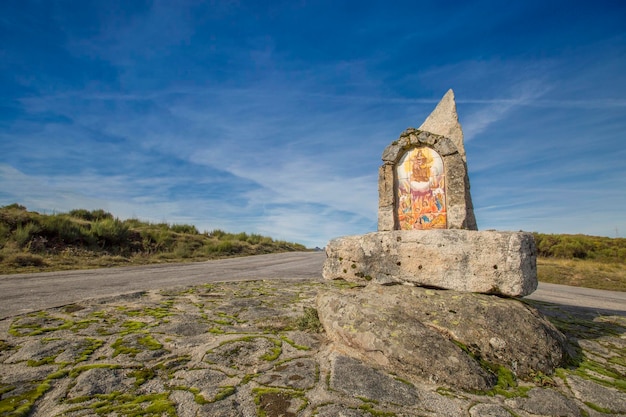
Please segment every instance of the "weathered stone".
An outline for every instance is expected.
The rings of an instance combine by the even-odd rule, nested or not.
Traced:
[[[313,272],[307,281],[279,280],[216,283],[184,288],[148,291],[141,296],[86,300],[81,303],[86,309],[63,312],[55,308],[37,314],[51,317],[55,322],[39,322],[47,330],[40,333],[38,327],[16,327],[32,321],[33,317],[16,315],[0,320],[0,406],[2,415],[28,415],[34,417],[64,416],[177,414],[182,417],[209,416],[232,417],[261,415],[264,411],[268,416],[327,417],[421,416],[440,417],[537,417],[543,403],[554,398],[562,415],[567,415],[567,404],[575,403],[583,414],[592,417],[624,415],[624,411],[608,415],[596,409],[623,410],[623,392],[608,386],[619,387],[624,372],[619,364],[624,356],[626,323],[620,313],[535,301],[534,305],[575,337],[578,357],[553,378],[557,386],[530,391],[528,397],[513,398],[521,392],[516,388],[505,389],[502,395],[488,396],[420,382],[420,378],[413,376],[418,402],[412,405],[402,406],[383,401],[378,404],[353,397],[342,379],[353,381],[353,390],[357,387],[355,369],[378,368],[379,381],[405,384],[410,379],[363,360],[355,366],[334,366],[333,353],[347,356],[349,348],[328,339],[327,334],[294,329],[296,319],[303,317],[303,310],[316,307],[316,294],[351,285],[338,281],[320,281]],[[421,321],[423,328],[446,324],[439,333],[456,333],[459,326],[480,330],[485,325],[475,320],[458,320],[459,308],[448,303],[448,297],[464,305],[464,299],[484,296],[417,288],[433,298],[431,303],[418,297],[417,303],[426,303],[419,320],[407,310],[402,317],[409,322]],[[137,333],[161,342],[169,353],[140,361],[128,354],[117,354],[118,340],[133,328],[121,325],[133,321],[151,323]],[[508,332],[535,342],[523,325],[527,319],[519,317]],[[475,340],[485,339],[488,345],[501,349],[508,344],[507,338],[477,334]],[[8,359],[23,349],[37,355],[39,367],[17,356],[7,363]],[[423,349],[410,352],[410,357],[426,357],[437,345],[425,344]],[[278,374],[287,381],[299,368],[304,379],[293,378],[294,386],[286,386],[273,375]],[[259,408],[262,393],[265,406],[277,399],[283,408]],[[410,286],[390,286],[379,290],[413,291]],[[250,341],[251,349],[233,343],[237,338]],[[276,340],[270,345],[254,341],[259,338]],[[371,304],[379,302],[377,292],[366,301]],[[237,322],[236,334],[221,330],[236,328],[226,322]],[[205,355],[212,352],[216,363],[207,363]],[[270,320],[287,325],[266,328]],[[234,360],[219,356],[219,352],[234,354]],[[484,310],[474,310],[471,317],[482,317]],[[64,349],[55,344],[61,341],[71,341]],[[300,360],[317,366],[297,367]],[[277,355],[278,344],[281,340],[283,352]],[[294,387],[304,381],[315,381],[312,387],[309,383]],[[469,350],[472,343],[458,342]],[[43,348],[58,346],[44,354]],[[54,363],[48,364],[62,348]],[[237,345],[243,349],[241,356],[236,350]],[[196,334],[202,328],[213,330]],[[519,384],[528,387],[531,380]],[[560,415],[556,412],[538,415]],[[491,296],[485,300],[499,300]]]
[[[372,414],[366,411],[358,409],[348,407],[344,405],[331,404],[329,405],[325,405],[319,408],[314,416],[321,417],[372,417]]]
[[[376,403],[382,402],[403,405],[415,405],[418,401],[418,393],[414,386],[408,384],[395,379],[384,373],[378,370],[365,365],[359,361],[352,358],[340,355],[336,355],[332,360],[332,369],[330,381],[330,387],[335,390],[340,391],[353,397]]]
[[[315,378],[317,366],[316,362],[312,360],[299,358],[295,360],[279,364],[257,379],[258,382],[264,385],[279,387],[286,387],[294,389],[309,389],[313,387],[315,383]]]
[[[581,417],[581,411],[573,400],[566,397],[559,393],[549,389],[536,388],[529,391],[527,396],[514,398],[507,400],[506,403],[514,409],[521,409],[535,415],[566,416],[569,417]]]
[[[463,159],[466,160],[464,145],[463,141],[464,137],[462,129],[458,119],[455,101],[454,92],[450,88],[433,111],[418,129],[437,134],[452,139]]]
[[[79,375],[76,380],[76,385],[72,388],[68,394],[68,398],[78,398],[88,396],[94,396],[100,394],[110,394],[114,392],[123,391],[132,385],[133,379],[125,376],[126,371],[122,369],[94,368],[96,369],[89,369]]]
[[[503,407],[499,405],[493,404],[477,404],[469,409],[470,417],[512,417],[513,415]]]
[[[536,263],[536,250],[533,237],[530,233],[456,230],[430,230],[426,231],[390,231],[343,237],[331,240],[326,247],[327,259],[323,268],[323,276],[327,279],[342,279],[355,282],[373,282],[381,284],[406,283],[452,290],[504,295],[512,297],[527,296],[537,288]]]
[[[246,338],[239,338],[226,342],[212,350],[208,351],[204,357],[204,361],[208,363],[219,363],[235,369],[245,369],[252,372],[267,362],[265,358],[270,357],[275,354],[275,351],[281,343],[278,339],[267,337],[250,337]]]
[[[222,390],[222,386],[228,385],[225,381],[230,382],[224,373],[209,369],[188,369],[180,370],[173,374],[170,383],[174,386],[182,386],[187,387],[191,390],[195,390],[205,401],[213,401],[217,395],[219,395]]]
[[[622,391],[601,385],[590,380],[587,380],[573,375],[567,376],[567,383],[576,397],[588,404],[601,409],[609,413],[626,413],[626,394]]]
[[[415,378],[429,383],[444,384],[464,389],[479,390],[489,389],[496,381],[491,369],[503,366],[521,378],[528,378],[538,371],[549,374],[565,360],[565,337],[534,309],[519,301],[486,295],[435,290],[409,286],[396,286],[384,287],[372,285],[362,288],[321,293],[317,300],[319,318],[330,339],[338,345],[340,350],[415,382]],[[484,369],[476,358],[480,358],[492,365]]]

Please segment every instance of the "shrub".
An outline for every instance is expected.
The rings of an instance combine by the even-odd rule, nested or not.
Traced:
[[[93,220],[114,219],[114,216],[110,213],[101,209],[91,210],[91,215]]]
[[[242,242],[246,242],[248,240],[248,236],[247,233],[243,232],[242,232],[235,235],[234,236],[235,239]]]
[[[35,213],[29,213],[25,207],[16,203],[6,206],[0,207],[0,222],[8,226],[9,226],[10,230],[14,230],[18,225],[26,223],[34,217]]]
[[[192,257],[196,247],[192,242],[178,241],[173,251],[177,258],[178,257],[184,259]]]
[[[220,229],[214,229],[214,230],[210,232],[209,236],[212,237],[216,237],[214,238],[220,239],[226,235],[227,233],[224,231]]]
[[[129,227],[118,219],[105,218],[92,223],[91,228],[91,235],[95,238],[102,249],[113,249],[118,250],[129,246]]]
[[[140,231],[140,235],[142,240],[143,249],[151,253],[167,251],[171,249],[175,241],[173,233],[168,230],[164,230],[160,228],[154,229],[145,229]]]
[[[0,248],[4,246],[4,245],[7,241],[9,237],[10,231],[9,227],[3,223],[0,223]]]
[[[76,210],[71,210],[68,214],[73,217],[89,221],[93,220],[92,216],[90,211],[85,209],[74,209]]]
[[[91,243],[89,232],[84,227],[73,221],[65,215],[53,215],[51,216],[43,216],[41,222],[41,234],[50,240],[58,240],[66,244],[70,244]]]
[[[17,229],[13,232],[12,237],[19,247],[23,247],[27,245],[41,229],[40,226],[32,222],[29,222],[24,225],[18,225]]]
[[[0,209],[5,210],[10,210],[27,211],[27,208],[24,206],[17,203],[13,203],[13,204],[0,207]]]
[[[86,209],[73,209],[68,214],[73,217],[89,221],[94,221],[106,219],[113,219],[114,217],[112,214],[101,209],[94,210],[90,211]]]
[[[236,241],[230,240],[224,240],[217,243],[214,247],[213,251],[222,254],[237,254],[242,253],[247,245],[241,241],[235,240]]]
[[[135,218],[130,218],[132,219],[128,219],[124,220],[124,222],[128,227],[133,228],[137,228],[145,225],[145,223],[140,220]]]
[[[626,239],[622,238],[614,238],[580,235],[550,235],[535,233],[534,235],[539,257],[555,257],[567,259],[593,259],[608,262],[626,262],[626,258],[619,255],[626,250]]]
[[[317,333],[321,332],[323,329],[322,325],[319,319],[318,313],[316,309],[312,307],[305,307],[304,311],[302,316],[298,317],[295,322],[296,326],[299,330],[312,332]]]
[[[178,233],[193,234],[195,235],[200,234],[199,233],[197,229],[194,225],[180,224],[174,224],[170,226],[171,230]]]
[[[46,264],[44,258],[38,255],[27,253],[19,253],[8,256],[6,261],[9,265],[21,267],[32,266],[45,266]]]

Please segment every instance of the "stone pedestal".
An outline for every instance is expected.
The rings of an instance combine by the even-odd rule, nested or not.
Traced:
[[[405,283],[442,289],[517,297],[529,295],[537,288],[536,259],[536,248],[532,234],[520,232],[477,231],[453,229],[444,230],[388,231],[336,238],[330,241],[326,248],[327,259],[323,268],[323,278],[383,284]]]

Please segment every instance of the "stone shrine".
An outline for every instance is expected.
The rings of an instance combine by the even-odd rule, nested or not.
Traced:
[[[515,299],[532,293],[537,288],[536,249],[532,234],[521,232],[478,231],[473,210],[462,131],[459,122],[451,89],[419,129],[408,129],[384,150],[379,175],[378,231],[363,235],[342,237],[331,240],[326,247],[327,256],[322,273],[325,279],[341,279],[357,283],[353,288],[326,291],[319,294],[316,301],[319,318],[336,352],[364,362],[415,383],[445,385],[472,391],[486,391],[496,386],[499,375],[508,374],[527,381],[539,372],[548,375],[567,358],[566,339],[548,320],[526,304]]]
[[[478,231],[473,210],[462,131],[458,120],[453,91],[449,90],[437,107],[422,125],[420,129],[408,129],[387,147],[382,154],[383,163],[379,170],[379,193],[378,232],[355,236],[342,237],[330,241],[326,248],[327,258],[322,271],[326,279],[344,279],[350,281],[370,281],[381,284],[406,283],[444,289],[517,297],[529,295],[537,288],[536,267],[536,249],[531,233],[517,232]]]

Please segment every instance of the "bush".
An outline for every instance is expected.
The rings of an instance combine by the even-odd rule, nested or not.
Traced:
[[[89,221],[93,220],[92,216],[90,211],[85,209],[74,209],[76,210],[71,210],[68,214],[73,217]]]
[[[210,247],[209,251],[214,252],[225,255],[232,254],[238,254],[242,253],[247,245],[241,241],[235,240],[237,241],[229,240],[223,240]]]
[[[6,261],[9,265],[21,267],[34,266],[45,266],[46,264],[44,258],[38,255],[27,253],[19,253],[8,256]]]
[[[94,221],[106,219],[113,219],[114,217],[112,214],[101,209],[94,210],[90,211],[85,209],[74,209],[76,210],[71,210],[68,214],[73,217],[89,221]]]
[[[14,230],[18,225],[26,223],[32,220],[32,219],[36,213],[31,213],[27,211],[26,207],[20,205],[17,203],[1,207],[0,208],[0,223],[2,223],[9,227],[10,230]]]
[[[235,239],[242,242],[246,242],[248,240],[248,236],[247,233],[243,232],[242,232],[235,235],[234,236]]]
[[[102,249],[109,249],[118,250],[129,246],[129,227],[118,219],[105,218],[92,223],[90,232]]]
[[[65,215],[54,215],[50,216],[43,216],[41,220],[41,229],[40,234],[52,241],[56,240],[66,244],[90,244],[92,241],[89,231],[82,226],[75,222]]]
[[[9,237],[10,231],[9,227],[3,223],[0,223],[0,248],[4,246],[7,241]]]
[[[224,231],[220,229],[214,229],[214,230],[210,232],[209,236],[212,237],[216,237],[214,238],[220,239],[226,235],[228,234]]]
[[[626,258],[619,255],[626,250],[626,239],[622,238],[614,238],[580,235],[550,235],[535,233],[534,235],[539,257],[551,257],[567,259],[593,259],[608,262],[626,262]]]
[[[191,234],[195,235],[199,234],[199,233],[197,229],[194,225],[180,224],[174,224],[170,226],[171,230],[177,233]]]
[[[124,220],[124,223],[130,228],[137,228],[143,226],[145,226],[145,223],[140,220],[135,218],[130,218],[132,219],[128,219]]]
[[[17,229],[13,232],[12,237],[17,244],[20,248],[26,246],[35,236],[41,230],[40,226],[32,222],[29,222],[24,225],[18,225]]]
[[[253,234],[249,235],[246,241],[251,244],[254,245],[261,243],[263,241],[264,237],[260,235],[256,234]]]
[[[176,245],[173,252],[177,257],[185,259],[193,257],[195,250],[202,245],[198,242],[188,241],[179,241]]]
[[[323,329],[322,325],[319,319],[318,313],[316,309],[311,307],[304,307],[303,315],[297,318],[295,323],[298,330],[304,331],[308,331],[316,333],[320,333]]]

